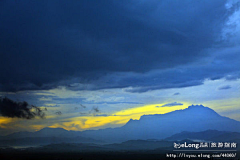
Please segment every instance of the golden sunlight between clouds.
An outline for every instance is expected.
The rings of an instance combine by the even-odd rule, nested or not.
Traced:
[[[104,128],[104,126],[110,125],[114,127],[117,126],[121,126],[125,124],[131,119],[135,119],[139,120],[139,119],[142,115],[159,114],[163,114],[177,110],[179,110],[187,108],[190,104],[186,103],[182,105],[167,107],[160,107],[165,104],[155,104],[147,105],[139,107],[127,109],[113,113],[113,114],[105,116],[84,116],[65,119],[66,122],[58,123],[48,127],[55,128],[56,128],[60,127],[69,130],[78,130],[95,129]]]

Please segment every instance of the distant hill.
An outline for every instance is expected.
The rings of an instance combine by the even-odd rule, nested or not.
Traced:
[[[65,143],[101,143],[101,141],[95,140],[90,138],[78,137],[67,138],[65,137],[27,137],[25,138],[8,139],[4,140],[5,139],[0,140],[0,147],[11,146],[17,147],[32,146],[46,145],[50,144]]]
[[[104,145],[104,149],[105,148],[109,150],[153,150],[159,148],[171,147],[170,148],[174,145],[173,144],[171,141],[155,140],[130,140],[120,143],[114,144]]]
[[[234,141],[232,142],[239,141],[240,143],[240,133],[238,132],[219,131],[215,130],[205,130],[207,131],[197,132],[186,132],[186,131],[179,133],[173,135],[165,139],[167,141],[178,141],[182,140],[187,139],[198,141],[198,140],[207,141],[212,141],[216,142],[223,141],[227,142],[228,141]]]
[[[44,129],[34,132],[18,132],[4,136],[0,137],[0,147],[3,146],[34,146],[51,144],[58,143],[102,143],[102,141],[96,140],[91,138],[79,136],[81,132],[77,131],[68,131],[64,129],[60,128],[42,128]]]
[[[68,131],[62,128],[44,128],[40,130],[35,132],[18,132],[7,135],[8,136],[2,136],[2,138],[4,137],[4,139],[22,138],[31,137],[74,137],[79,136],[79,132],[77,131]]]

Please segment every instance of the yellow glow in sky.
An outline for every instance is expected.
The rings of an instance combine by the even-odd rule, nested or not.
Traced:
[[[155,104],[147,105],[139,107],[127,109],[113,113],[112,115],[106,116],[85,116],[77,117],[66,119],[66,122],[61,123],[57,123],[49,127],[55,128],[60,127],[69,130],[81,130],[99,128],[106,126],[104,125],[109,125],[109,124],[118,126],[126,124],[130,119],[135,119],[139,120],[139,119],[142,115],[159,114],[164,114],[175,110],[179,110],[187,108],[189,105],[188,103],[184,103],[184,105],[175,106],[169,107],[161,107],[164,104]],[[160,107],[156,107],[157,106],[158,106]]]
[[[6,124],[7,124],[13,121],[13,119],[12,118],[0,117],[0,127],[3,128],[7,128]]]

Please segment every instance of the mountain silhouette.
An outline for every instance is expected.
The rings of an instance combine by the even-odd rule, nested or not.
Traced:
[[[68,131],[62,128],[49,128],[47,127],[35,132],[18,132],[10,134],[6,136],[4,136],[6,140],[7,139],[18,138],[35,137],[74,137],[79,136],[79,132],[77,131]]]
[[[99,142],[106,142],[110,143],[115,142],[122,142],[130,140],[142,140],[155,139],[159,140],[164,139],[173,135],[184,131],[191,132],[202,132],[208,130],[215,130],[225,132],[240,132],[240,122],[226,117],[221,116],[213,110],[207,107],[200,105],[192,105],[187,108],[182,110],[178,110],[164,114],[146,115],[141,116],[140,120],[129,120],[124,126],[117,128],[110,128],[97,130],[77,131],[68,131],[61,128],[45,128],[36,132],[20,132],[9,135],[1,138],[2,139],[13,139],[31,137],[46,137],[67,138],[78,139],[78,141],[85,139],[89,139],[89,141],[94,141],[99,140]],[[218,132],[215,136],[224,136]],[[215,134],[212,131],[211,134]]]
[[[112,141],[122,141],[142,139],[144,140],[149,139],[163,139],[168,137],[174,134],[179,133],[185,131],[194,132],[198,132],[208,130],[213,130],[235,132],[240,132],[240,122],[226,117],[221,116],[211,109],[202,105],[193,105],[183,110],[178,110],[164,114],[146,115],[141,116],[140,120],[131,120],[123,126],[119,128],[98,130],[96,131],[86,131],[82,132],[82,136],[88,136],[97,139]]]
[[[18,132],[5,136],[1,136],[0,139],[0,147],[3,146],[34,146],[60,143],[102,143],[102,142],[91,138],[85,137],[80,136],[80,132],[78,131],[68,131],[62,128],[44,128],[40,130],[35,132]]]

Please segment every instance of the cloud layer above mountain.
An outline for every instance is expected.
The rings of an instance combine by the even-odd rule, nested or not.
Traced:
[[[125,1],[112,1],[108,0],[102,1],[58,1],[54,0],[50,1],[20,1],[0,1],[1,26],[0,47],[1,56],[0,63],[1,76],[0,81],[0,91],[9,91],[49,89],[59,86],[65,86],[72,90],[131,87],[125,91],[134,92],[143,92],[151,90],[166,88],[175,88],[198,85],[202,84],[205,79],[218,79],[224,77],[231,80],[239,77],[240,58],[239,54],[240,46],[235,40],[240,37],[238,20],[239,16],[239,3],[225,0],[181,1],[159,1],[153,0],[147,1],[143,0]]]

